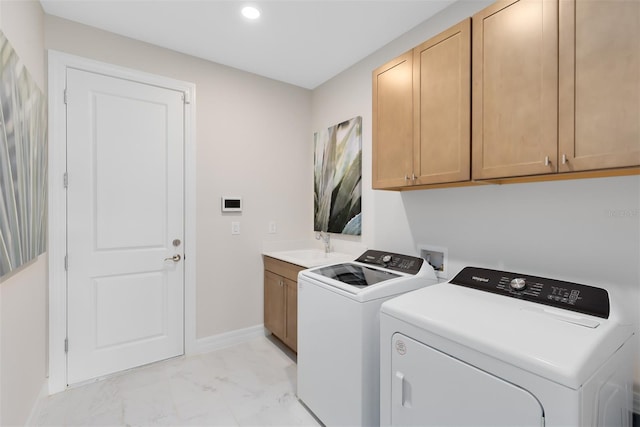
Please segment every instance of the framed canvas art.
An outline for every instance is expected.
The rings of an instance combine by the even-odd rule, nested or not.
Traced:
[[[32,78],[3,33],[0,33],[0,278],[5,275],[34,259],[46,250],[47,160],[47,118],[45,96]]]
[[[318,132],[314,133],[314,231],[319,231],[352,235],[361,235],[362,131],[362,117],[358,116]]]

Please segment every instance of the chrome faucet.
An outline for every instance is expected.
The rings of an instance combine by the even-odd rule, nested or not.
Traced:
[[[329,253],[330,251],[330,235],[329,233],[320,231],[316,233],[316,240],[322,240],[324,244],[325,253]]]

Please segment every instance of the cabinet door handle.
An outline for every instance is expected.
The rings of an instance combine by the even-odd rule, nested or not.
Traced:
[[[566,155],[567,154],[562,154],[562,163],[563,165],[567,163],[568,163],[568,159]]]
[[[404,178],[406,182],[407,181],[409,180],[409,177],[406,173]]]
[[[545,158],[544,162],[545,166],[549,166],[551,163],[549,156],[545,156]]]

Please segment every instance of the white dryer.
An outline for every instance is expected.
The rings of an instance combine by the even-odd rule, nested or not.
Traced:
[[[557,280],[486,269],[467,267],[449,282],[414,291],[385,302],[381,308],[381,425],[462,426],[631,426],[632,406],[634,328],[620,323],[618,312],[610,309],[609,294],[604,289]]]

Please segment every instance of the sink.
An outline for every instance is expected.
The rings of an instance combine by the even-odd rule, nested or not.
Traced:
[[[326,253],[324,250],[316,249],[300,249],[302,250],[285,251],[280,253],[281,255],[295,258],[312,260],[319,259],[323,259],[327,258],[336,257],[344,254],[333,252]]]
[[[265,255],[280,259],[288,262],[308,268],[327,264],[351,261],[358,257],[356,255],[339,252],[333,252],[325,253],[325,251],[321,249],[298,249],[300,250],[282,251],[265,253]]]

